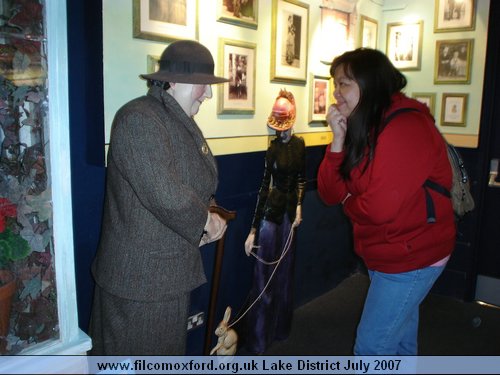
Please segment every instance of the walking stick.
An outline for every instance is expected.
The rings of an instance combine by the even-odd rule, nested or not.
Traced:
[[[212,347],[212,337],[214,329],[215,313],[221,273],[224,250],[224,244],[226,233],[216,242],[216,249],[211,288],[205,336],[204,351],[204,355],[209,355]],[[209,211],[220,215],[228,223],[236,217],[236,211],[229,211],[219,206],[210,206]]]

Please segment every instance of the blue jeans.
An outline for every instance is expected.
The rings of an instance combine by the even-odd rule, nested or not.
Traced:
[[[357,335],[354,350],[354,355],[417,355],[417,343],[419,316],[419,306],[445,267],[440,267],[428,267],[408,272],[393,274],[384,273],[376,271],[368,271],[371,281],[360,322],[357,329]]]

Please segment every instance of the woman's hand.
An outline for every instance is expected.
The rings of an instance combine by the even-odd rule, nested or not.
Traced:
[[[326,118],[326,119],[334,135],[334,138],[331,147],[331,152],[342,152],[347,129],[347,121],[346,117],[341,114],[338,110],[336,105],[330,105]]]

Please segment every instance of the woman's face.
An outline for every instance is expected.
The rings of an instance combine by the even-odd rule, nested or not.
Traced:
[[[183,109],[188,116],[191,117],[197,114],[199,110],[201,104],[204,100],[212,97],[212,91],[210,85],[191,84],[179,83],[170,83],[171,87],[168,91],[176,100]]]
[[[337,108],[341,114],[347,118],[357,106],[359,102],[360,96],[360,90],[358,84],[353,80],[347,77],[345,73],[343,65],[339,65],[334,72],[334,84],[335,88],[334,92],[334,96],[337,102],[336,104]]]

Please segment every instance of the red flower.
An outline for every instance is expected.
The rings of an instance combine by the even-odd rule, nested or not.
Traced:
[[[15,205],[7,199],[5,198],[0,198],[0,233],[4,232],[6,220],[4,219],[7,217],[16,217],[17,215],[16,205]]]

